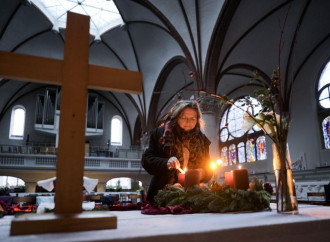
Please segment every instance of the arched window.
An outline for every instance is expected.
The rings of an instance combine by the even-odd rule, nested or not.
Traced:
[[[0,187],[14,188],[16,187],[25,186],[25,182],[21,179],[16,177],[8,176],[0,176]]]
[[[323,70],[320,76],[318,87],[319,95],[319,103],[322,108],[326,108],[326,109],[330,108],[330,62],[328,62],[328,63]]]
[[[318,86],[318,104],[319,102],[318,108],[319,120],[323,135],[323,144],[325,149],[330,149],[330,95],[330,60],[325,66],[320,76]]]
[[[246,146],[247,162],[254,162],[256,160],[255,157],[255,151],[254,140],[252,139],[248,140],[247,139]]]
[[[106,191],[123,191],[128,190],[133,191],[137,191],[143,188],[142,186],[142,182],[131,178],[125,177],[120,177],[118,178],[112,178],[112,179],[107,181],[106,186]]]
[[[25,120],[25,118],[26,112],[24,107],[20,105],[18,105],[13,107],[11,115],[10,129],[9,134],[9,139],[12,139],[23,140],[24,136]]]
[[[256,154],[256,140],[257,142],[259,135],[265,138],[263,139],[260,140],[260,146],[264,145],[264,149],[262,151],[266,152],[265,148],[266,144],[265,137],[261,135],[263,135],[263,131],[259,128],[255,126],[250,131],[246,132],[241,128],[244,121],[245,112],[248,111],[253,115],[255,115],[261,111],[262,107],[256,99],[252,97],[247,96],[236,100],[233,105],[229,106],[223,113],[220,125],[220,145],[221,155],[224,163],[229,165],[233,165],[239,163],[251,162],[255,161],[257,157]],[[266,157],[266,153],[261,153],[262,158]],[[223,149],[226,149],[226,159],[224,159],[225,154]],[[257,153],[259,150],[257,148]]]
[[[236,148],[235,144],[231,144],[229,147],[229,164],[232,165],[237,163]]]
[[[256,142],[257,150],[257,159],[259,160],[263,160],[267,159],[266,142],[265,136],[262,136],[258,137]]]
[[[221,156],[223,164],[223,165],[228,166],[228,158],[227,151],[227,147],[223,147],[221,150]]]
[[[239,163],[245,163],[246,161],[245,149],[245,145],[244,142],[240,142],[237,147],[238,149],[238,157]]]
[[[328,149],[330,149],[330,116],[329,116],[325,118],[322,122],[323,133],[324,139],[325,148]]]
[[[111,145],[117,146],[121,146],[122,144],[122,119],[121,117],[116,115],[116,116],[113,117],[111,121]]]

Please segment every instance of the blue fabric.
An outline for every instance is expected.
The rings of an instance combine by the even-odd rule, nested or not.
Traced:
[[[5,205],[11,206],[12,204],[12,197],[10,196],[0,196],[0,201],[3,201],[7,204]]]

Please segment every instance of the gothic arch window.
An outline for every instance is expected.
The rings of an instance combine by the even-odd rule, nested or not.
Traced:
[[[231,165],[236,164],[237,159],[236,156],[237,158],[236,153],[236,148],[235,144],[231,144],[229,147],[229,164]]]
[[[318,94],[317,92],[318,100],[318,110],[319,122],[322,130],[323,136],[323,147],[326,149],[330,149],[330,61],[328,61],[321,73],[318,84]]]
[[[251,139],[246,141],[246,150],[247,158],[247,162],[254,162],[256,160],[255,155],[255,147],[254,145],[255,143],[253,139]]]
[[[111,145],[117,146],[121,146],[122,144],[122,130],[123,132],[122,125],[122,118],[119,116],[117,115],[113,117],[111,121]]]
[[[237,146],[238,152],[238,159],[239,163],[245,163],[246,161],[245,150],[245,146],[244,142],[240,142]]]
[[[221,156],[223,164],[223,165],[228,166],[228,156],[227,152],[228,154],[227,148],[225,145],[223,148],[222,146],[221,152]]]
[[[263,160],[267,159],[266,143],[266,139],[265,136],[261,136],[259,137],[258,137],[256,141],[257,155],[257,159],[259,160]]]
[[[12,108],[10,125],[9,134],[9,139],[23,140],[24,136],[25,122],[26,111],[24,107],[20,105],[17,105]]]
[[[265,137],[263,136],[263,132],[256,126],[247,132],[242,129],[243,119],[245,115],[245,111],[248,111],[254,115],[256,115],[262,108],[259,102],[253,97],[246,96],[238,99],[233,103],[236,105],[230,105],[224,112],[220,124],[220,143],[221,157],[224,165],[232,165],[240,163],[251,162],[258,160],[262,160],[267,158],[267,154],[265,149],[266,145]],[[261,152],[259,156],[257,152]]]

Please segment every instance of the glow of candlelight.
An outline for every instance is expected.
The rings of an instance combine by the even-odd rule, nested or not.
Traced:
[[[238,169],[241,169],[243,167],[240,165],[239,164]]]
[[[211,162],[211,164],[210,164],[213,171],[216,167],[216,163],[215,162]]]
[[[185,174],[185,171],[183,170],[179,167],[177,168],[181,173]]]
[[[218,165],[222,165],[222,160],[220,159],[218,159],[217,162]]]

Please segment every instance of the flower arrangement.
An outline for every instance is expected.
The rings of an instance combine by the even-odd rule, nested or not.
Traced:
[[[257,71],[254,72],[250,82],[256,81],[262,85],[262,88],[256,89],[254,95],[262,107],[262,111],[255,116],[249,111],[241,107],[236,105],[233,100],[230,100],[226,95],[222,96],[214,94],[207,93],[209,95],[221,99],[221,105],[227,104],[232,105],[241,110],[245,113],[244,121],[242,127],[242,129],[246,132],[253,128],[255,126],[259,127],[276,145],[280,149],[280,143],[286,143],[290,121],[290,112],[288,103],[291,102],[289,94],[287,98],[283,98],[281,87],[281,81],[279,75],[279,67],[274,72],[268,83],[260,77]],[[246,99],[246,104],[251,106],[253,105],[249,99]],[[205,90],[200,92],[205,93]]]
[[[254,91],[254,95],[257,100],[262,106],[262,110],[255,116],[250,112],[235,104],[233,100],[230,100],[227,96],[223,96],[212,94],[208,95],[221,99],[221,105],[226,104],[232,105],[246,113],[243,122],[242,128],[246,133],[255,126],[259,127],[273,142],[273,162],[275,177],[278,208],[278,212],[294,211],[298,210],[295,194],[291,166],[291,160],[288,151],[287,140],[291,118],[290,113],[292,81],[289,86],[286,82],[282,83],[280,71],[280,67],[278,67],[273,72],[272,77],[267,81],[262,78],[257,71],[254,72],[250,82],[256,81],[262,87]],[[246,104],[251,106],[253,105],[249,99],[246,99]]]

